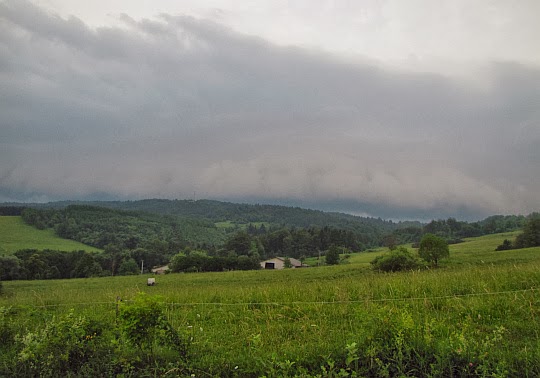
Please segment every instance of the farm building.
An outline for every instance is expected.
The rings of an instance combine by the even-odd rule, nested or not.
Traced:
[[[262,268],[267,269],[284,269],[285,267],[285,262],[286,258],[280,257],[276,257],[271,259],[263,261],[260,263]],[[304,264],[300,261],[296,259],[292,258],[288,258],[291,264],[291,268],[297,268],[308,267],[308,265]]]
[[[155,274],[164,274],[168,272],[169,270],[168,264],[164,266],[153,268],[152,267],[151,272]]]

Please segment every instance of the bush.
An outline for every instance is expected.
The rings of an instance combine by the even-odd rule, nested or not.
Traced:
[[[154,358],[154,350],[156,346],[167,346],[179,353],[181,358],[185,360],[187,349],[187,343],[169,323],[165,317],[163,305],[159,302],[157,297],[153,297],[141,292],[137,296],[134,301],[128,304],[123,304],[119,313],[119,325],[121,330],[128,342],[137,347],[140,352],[146,355],[150,358]]]
[[[0,307],[0,347],[6,347],[13,344],[15,333],[12,321],[11,307]]]
[[[101,336],[101,329],[88,319],[82,316],[75,316],[72,309],[66,316],[53,318],[47,322],[44,328],[35,332],[29,332],[23,336],[18,336],[18,341],[23,345],[18,357],[18,362],[28,369],[28,375],[34,376],[56,376],[76,374],[91,359],[96,358],[96,354],[100,351],[105,354],[105,348],[99,344]]]
[[[400,247],[397,249],[393,250],[386,254],[381,255],[374,259],[371,263],[374,270],[386,272],[393,272],[398,271],[411,270],[416,269],[420,267],[418,260],[404,247]]]
[[[497,246],[496,251],[500,251],[509,250],[513,249],[513,246],[511,241],[507,239],[505,239],[501,245]]]

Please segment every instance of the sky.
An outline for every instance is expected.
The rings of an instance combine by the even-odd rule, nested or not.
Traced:
[[[146,1],[0,0],[0,202],[43,202],[59,200],[131,200],[147,198],[214,199],[238,202],[280,204],[392,219],[433,219],[451,217],[470,221],[496,214],[525,214],[540,210],[540,32],[539,1],[437,1],[424,0],[340,1]]]

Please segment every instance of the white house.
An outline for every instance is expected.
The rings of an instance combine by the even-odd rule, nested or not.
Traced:
[[[263,261],[260,263],[262,268],[267,269],[284,269],[285,267],[285,262],[286,258],[280,257],[276,257],[271,259]],[[296,259],[292,258],[289,258],[290,264],[291,264],[291,268],[297,268],[308,267],[308,265],[304,264],[300,261]]]

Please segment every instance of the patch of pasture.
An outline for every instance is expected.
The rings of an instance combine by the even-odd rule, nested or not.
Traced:
[[[93,247],[71,240],[61,238],[56,235],[53,230],[40,230],[24,223],[20,216],[0,216],[0,254],[10,255],[21,249],[47,249],[65,251],[81,250],[92,251],[101,251],[97,248]]]

